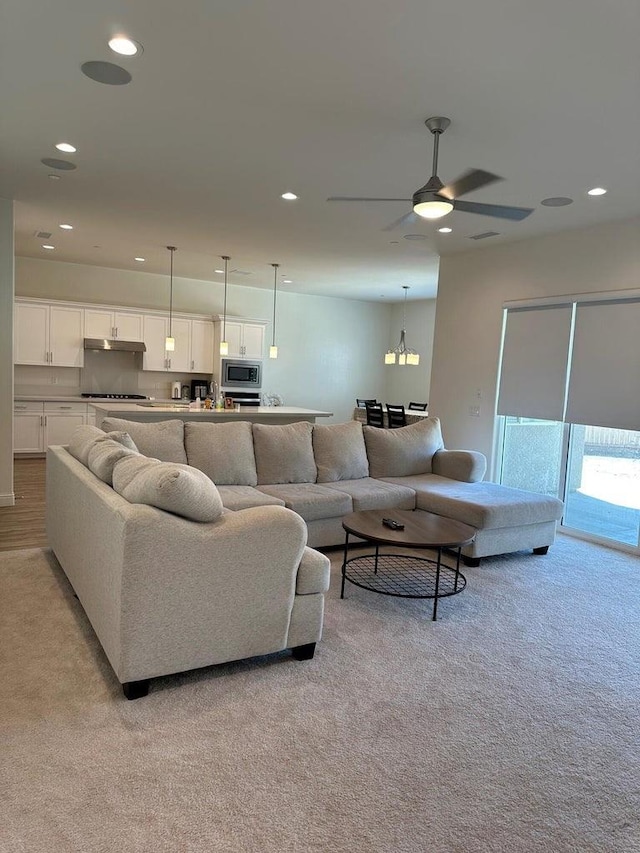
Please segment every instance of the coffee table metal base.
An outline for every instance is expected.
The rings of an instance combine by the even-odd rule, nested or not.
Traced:
[[[461,549],[457,548],[455,568],[442,563],[442,548],[434,548],[437,552],[437,559],[432,559],[410,555],[379,553],[379,547],[376,543],[374,554],[359,556],[348,558],[349,532],[346,536],[342,570],[341,599],[344,598],[345,581],[367,590],[380,594],[399,597],[433,599],[432,620],[436,621],[438,600],[461,592],[466,586],[466,577],[459,571]]]

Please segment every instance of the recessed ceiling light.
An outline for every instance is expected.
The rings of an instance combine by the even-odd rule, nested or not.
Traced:
[[[292,283],[292,280],[288,279],[283,279],[283,283],[288,284]]]
[[[135,257],[134,260],[138,262],[145,262],[146,260],[145,258],[141,257]]]
[[[607,190],[604,188],[600,187],[596,187],[591,189],[587,192],[588,195],[593,196],[598,196],[606,194]]]
[[[73,226],[69,224],[63,223],[64,224],[60,224],[59,227],[64,230],[73,230]]]
[[[286,192],[281,195],[281,199],[282,198],[286,200],[295,200],[299,197],[297,195],[291,192]]]
[[[213,271],[217,274],[223,274],[224,272],[224,270],[216,269]]]
[[[54,180],[60,180],[60,176],[55,174],[49,174],[48,177],[49,179]]]
[[[50,250],[54,250],[55,248],[55,246],[48,244],[43,244],[42,247],[43,249]]]
[[[63,142],[58,144],[54,147],[59,150],[66,153],[76,153],[77,149],[69,143]]]
[[[109,40],[108,44],[112,51],[121,55],[128,56],[134,56],[139,53],[142,53],[143,48],[140,44],[123,35],[117,35]]]
[[[441,233],[447,234],[452,232],[453,229],[449,227],[443,227],[438,229],[438,232]]]

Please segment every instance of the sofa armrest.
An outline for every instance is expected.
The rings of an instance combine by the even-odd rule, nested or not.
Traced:
[[[481,482],[486,472],[487,464],[486,457],[481,452],[461,450],[443,450],[436,451],[433,457],[432,464],[432,470],[434,474],[468,483]]]
[[[306,546],[298,570],[296,584],[296,595],[303,595],[323,593],[329,589],[330,577],[330,561],[328,557],[320,552]]]

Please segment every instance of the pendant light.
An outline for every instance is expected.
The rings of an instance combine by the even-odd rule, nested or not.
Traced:
[[[271,265],[274,269],[273,303],[273,311],[272,334],[272,344],[269,350],[269,358],[273,359],[277,359],[278,355],[278,348],[275,342],[276,318],[276,303],[277,281],[277,273],[279,266],[276,262]]]
[[[173,291],[173,257],[176,250],[176,246],[168,246],[166,247],[170,252],[170,295],[169,318],[169,324],[168,335],[165,339],[165,351],[172,352],[175,350],[175,340],[172,334],[172,313]]]
[[[231,257],[227,256],[221,256],[224,261],[224,296],[223,319],[223,325],[222,338],[220,344],[219,352],[221,356],[227,356],[229,352],[229,346],[226,337],[226,320],[227,300],[228,278],[228,263]]]
[[[403,309],[403,321],[399,344],[392,350],[387,351],[384,360],[384,364],[396,364],[396,362],[400,365],[419,365],[420,356],[416,351],[406,345],[405,337],[406,333],[406,308],[407,292],[410,286],[403,286],[403,290],[405,291]]]

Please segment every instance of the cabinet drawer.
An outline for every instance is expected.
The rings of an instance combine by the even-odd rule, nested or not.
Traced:
[[[44,413],[52,413],[69,414],[73,413],[86,414],[87,410],[87,404],[78,402],[62,402],[58,403],[49,401],[44,403]]]
[[[43,413],[44,410],[43,406],[43,402],[29,401],[14,401],[14,412],[18,414],[21,413]]]

